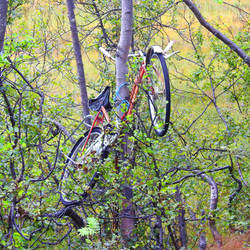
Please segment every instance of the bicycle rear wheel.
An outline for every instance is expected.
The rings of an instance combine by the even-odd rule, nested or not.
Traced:
[[[95,203],[97,200],[97,195],[102,192],[104,188],[100,180],[93,180],[93,176],[97,176],[95,177],[98,178],[98,167],[100,160],[100,156],[96,155],[96,151],[101,147],[101,129],[95,126],[91,132],[88,142],[83,152],[83,148],[88,136],[89,132],[85,133],[85,135],[79,139],[72,149],[68,157],[64,171],[61,180],[61,197],[64,204],[70,204],[84,199],[88,196],[88,201]],[[95,185],[95,190],[93,193],[92,190]],[[90,195],[85,195],[88,193]]]
[[[148,85],[148,89],[147,93],[148,101],[149,108],[152,125],[157,135],[161,137],[165,135],[169,127],[170,113],[171,102],[170,97],[170,86],[168,70],[166,64],[163,53],[156,53],[152,48],[147,52],[146,63],[147,77]]]

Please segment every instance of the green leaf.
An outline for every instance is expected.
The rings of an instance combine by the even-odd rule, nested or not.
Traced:
[[[77,231],[79,232],[81,236],[89,236],[95,234],[99,229],[99,223],[97,219],[93,217],[88,217],[87,220],[87,226],[80,229]]]

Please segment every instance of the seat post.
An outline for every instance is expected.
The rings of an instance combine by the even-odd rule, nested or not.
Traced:
[[[104,116],[108,123],[110,123],[110,119],[108,114],[104,106],[101,106],[101,110]]]

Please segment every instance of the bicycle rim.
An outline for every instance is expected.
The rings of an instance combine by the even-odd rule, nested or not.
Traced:
[[[96,127],[92,131],[90,135],[89,139],[83,152],[83,149],[88,135],[88,131],[83,138],[82,136],[74,146],[70,153],[66,162],[66,166],[63,173],[61,181],[61,190],[62,198],[66,201],[71,201],[75,200],[78,201],[83,199],[84,194],[88,193],[88,202],[92,203],[96,203],[98,198],[97,196],[98,192],[102,192],[103,188],[97,179],[97,185],[95,185],[95,192],[90,189],[88,185],[94,175],[98,170],[98,166],[100,159],[100,157],[96,155],[96,150],[100,143],[101,129]]]
[[[146,65],[147,70],[148,92],[148,102],[150,114],[152,125],[155,131],[158,136],[164,136],[167,131],[169,126],[170,112],[170,87],[168,70],[165,61],[163,54],[159,53],[152,53],[149,57],[147,61],[147,67]]]

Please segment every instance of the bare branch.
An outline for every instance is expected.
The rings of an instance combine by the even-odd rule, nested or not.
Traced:
[[[76,141],[65,127],[59,122],[55,120],[52,120],[52,121],[59,129],[60,130],[66,135],[72,144],[75,144],[76,142]]]
[[[215,36],[231,48],[231,50],[235,51],[238,55],[238,56],[242,58],[246,64],[250,67],[250,57],[241,49],[232,41],[219,31],[216,29],[206,21],[194,3],[190,0],[183,0],[183,1],[190,9],[194,14],[202,26],[203,26]]]
[[[246,13],[244,14],[250,15],[248,12],[242,9],[235,5],[233,5],[224,1],[223,0],[223,4],[225,4],[232,7],[237,9],[241,12]]]
[[[212,233],[214,239],[217,244],[217,245],[219,249],[222,245],[222,238],[216,227],[215,217],[213,213],[217,207],[218,199],[218,190],[216,182],[214,181],[212,177],[211,177],[206,174],[202,174],[201,176],[203,180],[205,180],[210,186],[210,211],[212,214],[213,215],[209,216],[209,226]]]
[[[241,179],[245,186],[250,187],[246,181],[244,180],[240,166],[238,159],[236,159],[236,163],[238,168],[239,176],[240,174]]]
[[[57,162],[59,154],[59,150],[61,137],[61,132],[58,140],[58,144],[57,147],[56,156],[55,158],[53,167],[51,169],[51,165],[48,159],[47,158],[46,156],[47,161],[50,171],[46,177],[41,177],[37,179],[32,179],[29,181],[34,182],[43,181],[49,178],[55,169],[57,165]],[[58,182],[57,179],[54,178],[56,182]]]

